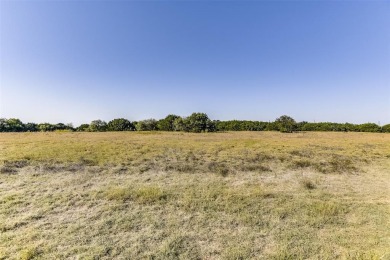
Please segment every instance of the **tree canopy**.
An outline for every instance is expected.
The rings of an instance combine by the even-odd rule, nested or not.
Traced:
[[[88,124],[82,124],[78,127],[74,127],[70,124],[59,123],[55,124],[45,123],[23,123],[20,119],[14,118],[0,118],[0,132],[35,132],[39,131],[43,132],[54,131],[86,131],[93,132],[116,131],[179,131],[199,133],[204,132],[227,131],[278,131],[288,133],[299,131],[339,131],[346,132],[350,131],[355,132],[379,132],[390,133],[390,124],[380,126],[374,123],[355,124],[347,123],[320,122],[316,123],[303,121],[304,122],[296,122],[292,117],[285,115],[280,116],[272,122],[255,121],[245,120],[227,120],[229,121],[211,120],[206,113],[193,113],[187,117],[181,117],[177,115],[171,114],[160,120],[153,119],[141,120],[137,122],[122,118],[117,118],[112,120],[107,123],[100,119],[94,120]]]

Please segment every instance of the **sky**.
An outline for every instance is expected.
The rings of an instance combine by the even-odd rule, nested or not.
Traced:
[[[390,1],[124,1],[14,1],[0,0],[0,118],[18,118],[25,122],[72,123],[76,125],[98,119],[107,121],[123,117],[132,121],[153,118],[160,119],[169,114],[187,116],[194,112],[206,112],[211,119],[228,120],[234,119],[272,121],[285,113],[298,121],[321,122],[390,123]]]

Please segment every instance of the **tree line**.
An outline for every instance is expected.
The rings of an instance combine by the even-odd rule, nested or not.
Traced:
[[[62,131],[102,132],[107,131],[174,131],[193,132],[197,133],[204,132],[231,131],[277,131],[289,133],[300,131],[327,131],[350,132],[386,132],[390,133],[390,124],[382,126],[372,123],[359,124],[343,123],[321,122],[317,123],[309,122],[297,122],[290,116],[284,115],[271,122],[240,120],[230,120],[226,121],[212,120],[204,113],[193,113],[187,117],[182,117],[172,114],[160,120],[153,119],[149,119],[138,121],[132,121],[122,118],[114,119],[108,122],[101,120],[94,120],[88,124],[82,124],[76,128],[71,124],[57,123],[59,124],[42,123],[38,124],[34,123],[24,123],[20,120],[15,118],[0,118],[0,132],[39,132]]]

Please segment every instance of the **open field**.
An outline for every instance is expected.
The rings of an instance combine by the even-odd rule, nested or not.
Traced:
[[[140,259],[342,259],[390,259],[390,134],[360,133],[322,133],[318,132],[287,134],[275,132],[237,132],[198,134],[158,132],[133,132],[77,133],[0,133],[0,259]]]

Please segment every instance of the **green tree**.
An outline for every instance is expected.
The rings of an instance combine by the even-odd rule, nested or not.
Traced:
[[[107,130],[107,124],[106,122],[99,119],[98,120],[94,120],[90,123],[89,127],[89,131],[94,132],[102,132]]]
[[[76,128],[76,131],[89,131],[89,124],[81,124],[80,126]]]
[[[216,128],[215,127],[215,123],[209,119],[209,117],[204,113],[193,113],[188,117],[184,119],[185,131],[200,133],[201,132],[214,132]]]
[[[8,130],[8,131],[13,132],[20,132],[24,131],[24,125],[21,120],[15,118],[11,118],[7,120],[6,119],[6,123]]]
[[[119,119],[114,119],[108,122],[107,126],[107,130],[110,131],[133,131],[135,130],[135,126],[128,120],[123,118],[117,118]]]
[[[169,115],[163,119],[159,120],[157,123],[158,130],[165,131],[175,131],[175,127],[174,123],[176,119],[180,118],[180,116],[175,115],[171,114]]]
[[[390,133],[390,124],[385,124],[387,125],[383,125],[381,128],[382,132]]]
[[[188,132],[187,125],[186,127],[185,120],[183,118],[179,117],[180,118],[175,119],[173,123],[174,127],[174,131],[183,131]]]
[[[148,119],[146,120],[138,121],[136,125],[136,130],[139,131],[153,131],[157,130],[157,121],[154,119]]]
[[[358,125],[358,127],[359,131],[364,132],[379,132],[381,131],[381,127],[374,123],[364,123],[366,124],[362,124]]]
[[[38,124],[38,127],[39,131],[43,132],[54,131],[55,128],[54,125],[53,125],[49,123],[42,123]]]
[[[8,122],[7,124],[7,119],[4,118],[0,118],[0,132],[7,132],[9,131]]]
[[[276,119],[275,122],[277,125],[280,132],[291,133],[296,129],[296,122],[292,117],[285,115],[283,115]]]
[[[39,131],[38,125],[34,123],[27,123],[26,125],[25,123],[24,129],[25,131],[30,132],[34,132]]]

